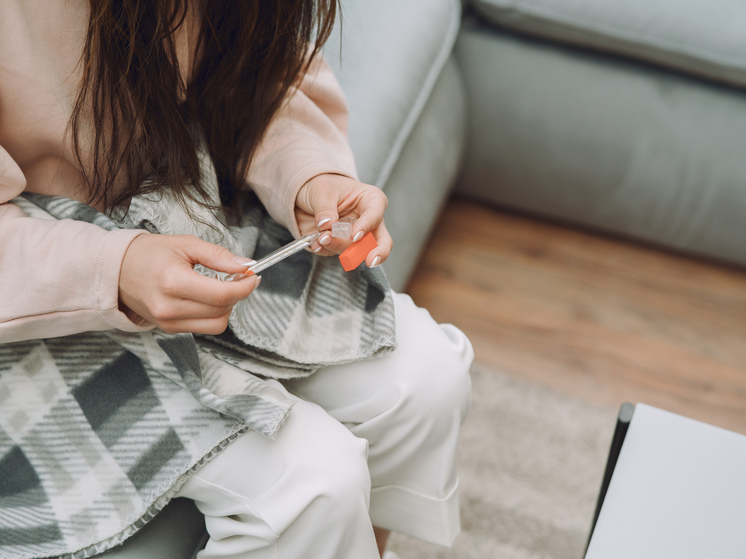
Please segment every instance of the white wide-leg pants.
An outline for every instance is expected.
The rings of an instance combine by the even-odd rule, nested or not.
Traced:
[[[398,345],[397,350],[380,358],[322,369],[307,378],[283,383],[297,401],[275,441],[251,431],[239,437],[183,485],[178,495],[193,499],[205,516],[210,538],[199,559],[378,559],[372,525],[445,546],[450,546],[460,529],[456,468],[458,432],[468,412],[470,396],[469,368],[474,355],[468,339],[453,325],[437,325],[426,311],[416,307],[407,295],[394,294]]]

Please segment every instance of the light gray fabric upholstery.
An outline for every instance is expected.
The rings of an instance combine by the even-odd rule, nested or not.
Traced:
[[[746,87],[746,34],[743,29],[746,18],[746,3],[741,0],[633,0],[616,1],[602,0],[472,0],[475,10],[491,22],[512,29],[558,41],[563,41],[661,64],[700,76]]]
[[[635,63],[503,34],[478,23],[464,29],[457,46],[457,55],[467,83],[470,107],[469,146],[458,190],[501,205],[566,220],[746,265],[746,156],[746,96],[741,92]]]
[[[416,123],[453,48],[460,25],[461,8],[459,0],[377,0],[373,2],[348,1],[342,2],[342,22],[324,49],[325,56],[338,78],[347,98],[350,109],[349,135],[361,180],[384,187],[407,139]]]
[[[384,266],[393,289],[403,291],[441,210],[451,191],[461,166],[465,145],[467,116],[466,97],[460,72],[455,61],[452,57],[445,66],[421,115],[393,168],[384,188],[389,200],[389,209],[386,214],[386,224],[394,239],[394,250]]]
[[[347,0],[342,4],[342,23],[325,48],[325,56],[335,72],[347,97],[350,108],[349,137],[362,181],[379,186],[386,192],[390,202],[385,219],[394,241],[394,251],[384,266],[393,289],[403,290],[420,254],[434,220],[453,185],[464,143],[465,101],[457,71],[453,65],[445,72],[460,26],[461,0],[381,0],[361,2]]]

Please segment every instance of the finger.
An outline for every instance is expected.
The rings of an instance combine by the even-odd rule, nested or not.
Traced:
[[[204,241],[196,237],[184,236],[179,239],[182,244],[182,248],[187,258],[192,265],[199,264],[216,271],[230,273],[244,272],[251,265],[256,262],[252,259],[234,255],[227,248]]]
[[[387,197],[381,190],[376,187],[370,187],[370,190],[366,197],[358,205],[359,216],[352,225],[352,237],[354,241],[360,240],[366,232],[371,231],[378,228],[383,219],[384,213],[388,203]]]
[[[153,303],[149,309],[149,319],[159,325],[171,322],[192,319],[208,319],[220,317],[231,312],[234,305],[213,306],[186,299],[181,299],[177,300],[171,299]]]
[[[314,200],[314,216],[316,228],[321,231],[330,230],[333,223],[338,221],[339,217],[337,209],[338,199],[336,193],[329,189],[319,188]]]
[[[189,319],[166,321],[158,325],[164,332],[173,334],[180,333],[196,333],[212,335],[216,335],[220,334],[226,330],[230,313],[218,317],[205,319]]]
[[[326,248],[326,247],[320,245],[315,247],[313,245],[311,248],[314,254],[318,256],[326,257],[335,255],[340,253],[339,252],[335,252]]]
[[[313,242],[310,249],[315,253],[322,256],[335,253],[335,246],[339,244],[340,239],[336,239],[330,234],[332,233],[328,231],[323,233],[320,237]]]
[[[261,276],[247,275],[245,279],[227,282],[204,276],[193,270],[188,274],[183,274],[178,286],[174,287],[172,282],[167,288],[168,293],[172,296],[210,306],[215,307],[233,306],[237,302],[248,297],[261,281]]]
[[[381,221],[380,225],[372,232],[376,240],[377,247],[369,252],[365,261],[367,266],[371,268],[377,267],[386,261],[393,247],[393,241],[383,221]]]
[[[320,256],[340,255],[352,242],[351,237],[335,238],[328,232],[321,235],[310,247],[314,253]]]
[[[310,180],[301,188],[296,199],[296,206],[305,212],[313,215],[315,225],[318,230],[325,230],[330,228],[332,223],[338,220],[339,190],[335,184],[341,177],[333,175],[318,175]]]

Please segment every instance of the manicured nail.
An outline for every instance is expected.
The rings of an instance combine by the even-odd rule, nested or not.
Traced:
[[[320,245],[326,245],[330,243],[332,238],[329,234],[324,234],[326,235],[321,236],[318,242],[319,242]]]
[[[324,218],[317,223],[317,227],[319,228],[330,221],[331,221],[331,218]]]
[[[256,262],[255,260],[242,257],[237,257],[233,259],[235,260],[234,261],[237,265],[242,266],[248,267],[253,265],[257,263]]]
[[[312,251],[315,253],[316,253],[320,252],[323,248],[322,246],[319,246]]]
[[[362,239],[365,233],[364,231],[360,231],[354,236],[353,241],[354,242],[356,242]]]
[[[223,280],[223,281],[230,282],[234,282],[243,280],[249,277],[251,277],[250,276],[244,273],[236,273],[226,276]]]
[[[380,256],[376,256],[373,261],[373,262],[370,267],[370,268],[374,268],[381,264],[381,258]]]
[[[262,276],[257,276],[256,284],[255,286],[255,290],[258,287],[261,282],[262,278]]]

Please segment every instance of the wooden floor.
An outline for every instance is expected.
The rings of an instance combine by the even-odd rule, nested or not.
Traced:
[[[407,289],[417,304],[428,308],[437,321],[456,324],[469,335],[474,345],[477,360],[511,375],[542,384],[589,401],[616,406],[624,402],[643,402],[746,434],[746,272],[733,269],[502,212],[457,197],[450,202]]]

